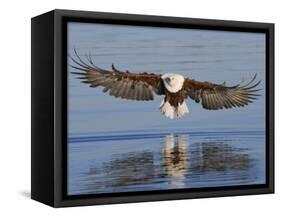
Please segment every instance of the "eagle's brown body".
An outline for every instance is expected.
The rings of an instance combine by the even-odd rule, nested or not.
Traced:
[[[165,96],[164,100],[165,102],[169,102],[171,106],[177,107],[178,105],[183,103],[186,97],[185,96],[184,91],[183,89],[175,93],[173,93],[169,92],[166,88],[165,91]]]
[[[260,84],[260,81],[254,84],[253,83],[257,75],[248,83],[243,85],[242,83],[234,86],[225,86],[225,82],[222,84],[216,84],[208,82],[203,82],[190,79],[177,74],[173,74],[167,73],[163,75],[159,75],[152,73],[132,73],[128,71],[123,72],[116,69],[112,63],[112,70],[105,70],[94,65],[90,57],[87,57],[89,63],[87,63],[79,57],[75,51],[77,59],[71,58],[76,65],[71,67],[80,71],[73,73],[80,75],[83,80],[82,82],[87,83],[92,87],[103,86],[103,92],[109,92],[109,95],[119,98],[133,100],[141,100],[146,101],[154,99],[153,93],[165,96],[160,108],[162,113],[169,118],[173,118],[175,113],[179,118],[189,111],[184,101],[188,97],[198,103],[201,102],[203,108],[208,110],[227,109],[235,107],[243,107],[254,100],[258,94],[254,93],[259,90],[254,88]]]

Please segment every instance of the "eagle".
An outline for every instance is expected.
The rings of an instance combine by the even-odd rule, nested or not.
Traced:
[[[256,82],[257,73],[246,85],[243,80],[238,84],[234,86],[226,86],[226,82],[220,84],[216,84],[211,82],[205,81],[204,82],[185,77],[179,74],[174,73],[156,74],[148,72],[139,72],[119,71],[112,63],[111,70],[103,69],[95,65],[90,55],[85,55],[87,59],[83,60],[77,53],[74,49],[75,57],[70,56],[70,57],[74,64],[70,65],[74,70],[79,70],[71,73],[78,75],[77,79],[82,79],[82,82],[87,84],[91,87],[95,87],[102,86],[104,93],[108,92],[113,97],[130,100],[147,101],[154,100],[154,94],[159,95],[165,95],[160,105],[160,111],[168,118],[172,119],[176,116],[180,118],[190,111],[189,110],[185,102],[188,99],[192,99],[197,103],[201,103],[203,108],[209,110],[215,110],[228,109],[238,107],[243,107],[256,100],[260,95],[256,92],[262,89],[256,89],[262,80]]]

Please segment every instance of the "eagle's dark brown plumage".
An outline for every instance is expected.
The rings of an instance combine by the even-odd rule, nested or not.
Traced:
[[[164,90],[163,83],[161,79],[161,75],[155,75],[157,74],[142,72],[144,73],[132,73],[128,71],[123,72],[116,69],[112,63],[112,71],[105,70],[100,68],[93,64],[93,61],[87,56],[89,63],[85,63],[76,53],[78,60],[71,57],[72,61],[79,66],[71,66],[74,68],[84,72],[75,72],[74,74],[81,75],[80,79],[83,79],[82,83],[88,83],[92,87],[103,86],[103,92],[109,92],[109,95],[120,98],[134,100],[154,100],[153,92],[157,94],[164,94]]]
[[[160,75],[146,72],[138,73],[134,73],[127,71],[118,71],[112,63],[112,70],[105,70],[98,67],[94,64],[90,56],[87,56],[87,63],[74,51],[76,55],[76,58],[70,57],[76,65],[72,65],[72,67],[80,72],[73,72],[73,73],[81,76],[77,78],[83,79],[82,83],[88,83],[92,87],[103,86],[103,92],[107,92],[114,97],[132,100],[154,100],[153,93],[160,95],[165,95],[164,102],[168,102],[173,107],[173,111],[177,112],[178,107],[184,103],[184,99],[188,97],[198,103],[201,102],[203,108],[210,110],[227,109],[234,107],[242,107],[251,103],[259,96],[256,92],[260,90],[255,88],[260,84],[261,81],[254,83],[256,79],[256,74],[251,81],[243,85],[243,81],[239,84],[234,86],[226,86],[225,83],[219,84],[198,81],[187,78],[183,78],[181,75],[171,74],[171,76],[166,76],[169,74]],[[169,79],[178,79],[177,88],[179,83],[182,83],[179,88],[173,91],[167,87]],[[184,114],[179,113],[178,117]],[[183,112],[185,113],[189,111],[188,110]],[[164,114],[166,112],[161,110]]]
[[[261,81],[259,81],[253,84],[255,80],[257,75],[255,75],[251,81],[246,84],[242,85],[242,83],[231,87],[225,86],[225,84],[216,84],[208,82],[201,82],[186,78],[183,87],[185,94],[185,96],[189,97],[197,102],[201,101],[203,108],[211,110],[223,109],[224,108],[226,109],[234,107],[242,107],[249,104],[253,102],[259,94],[254,93],[261,89],[254,89],[259,85]]]

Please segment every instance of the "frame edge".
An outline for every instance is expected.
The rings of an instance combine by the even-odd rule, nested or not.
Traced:
[[[187,199],[204,198],[230,196],[237,196],[259,194],[267,194],[274,193],[274,23],[260,23],[236,21],[210,20],[176,17],[168,17],[144,15],[125,14],[94,12],[75,11],[67,10],[61,10],[55,9],[55,44],[54,48],[55,62],[55,125],[56,129],[55,134],[55,173],[55,198],[54,207],[63,207],[87,205],[94,205],[109,204],[153,201],[157,201],[181,199]],[[62,56],[63,52],[62,47],[63,42],[62,39],[63,18],[66,17],[100,18],[112,21],[116,18],[122,20],[150,22],[152,17],[153,22],[167,22],[171,25],[180,21],[180,23],[190,23],[194,24],[198,21],[200,24],[217,26],[221,27],[234,25],[234,27],[239,27],[256,29],[269,32],[269,56],[270,56],[268,64],[269,69],[268,73],[270,74],[269,81],[270,87],[269,91],[270,95],[269,104],[270,104],[269,111],[270,115],[269,120],[273,120],[269,122],[270,139],[270,147],[269,152],[270,156],[269,163],[269,183],[268,187],[264,187],[252,189],[231,190],[200,192],[191,193],[153,194],[143,195],[123,196],[105,197],[81,199],[65,199],[62,194],[62,181],[63,175],[61,158],[62,160],[62,143],[61,118],[62,106],[61,102],[63,95],[61,91],[63,67],[63,60]]]

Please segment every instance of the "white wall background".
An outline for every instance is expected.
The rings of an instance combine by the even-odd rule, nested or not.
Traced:
[[[0,158],[0,169],[1,173],[0,184],[0,216],[7,216],[69,216],[162,216],[228,216],[265,216],[271,213],[274,217],[280,210],[280,175],[279,171],[281,162],[280,151],[281,136],[280,131],[280,113],[276,113],[276,195],[245,196],[221,198],[188,200],[161,202],[113,205],[58,209],[53,209],[29,199],[30,185],[30,18],[55,8],[97,11],[161,15],[201,18],[266,22],[276,23],[276,87],[276,111],[281,110],[281,103],[278,95],[281,91],[281,77],[279,73],[280,67],[279,59],[281,50],[279,38],[281,37],[281,18],[279,1],[275,0],[254,1],[248,0],[233,0],[229,1],[223,0],[180,0],[166,1],[140,0],[136,1],[130,0],[83,0],[78,1],[66,0],[48,0],[44,1],[28,0],[20,1],[10,0],[1,2],[0,25],[1,32],[0,37],[1,72],[0,83],[0,106],[1,145]]]

